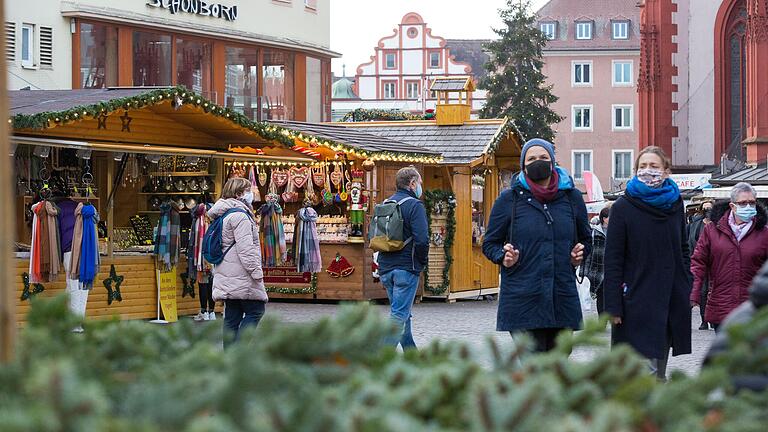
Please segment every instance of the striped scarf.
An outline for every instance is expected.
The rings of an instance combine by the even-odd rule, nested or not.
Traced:
[[[265,267],[275,267],[283,265],[286,260],[286,243],[284,230],[282,220],[282,209],[277,202],[271,201],[260,207],[259,212],[261,217],[259,234],[262,254],[262,259]]]
[[[175,202],[166,202],[160,206],[161,215],[158,224],[154,251],[157,268],[163,271],[169,271],[178,264],[179,250],[180,224],[179,209]]]
[[[202,253],[203,238],[209,227],[209,223],[205,215],[208,208],[205,204],[199,204],[195,209],[192,215],[193,218],[190,231],[189,242],[187,250],[188,264],[188,272],[189,280],[197,281],[199,283],[207,283],[208,279],[209,265],[204,261]]]
[[[317,212],[311,207],[304,207],[297,213],[297,222],[294,234],[294,255],[296,258],[297,271],[302,272],[306,272],[317,273],[322,271],[322,262],[316,224],[318,216]]]

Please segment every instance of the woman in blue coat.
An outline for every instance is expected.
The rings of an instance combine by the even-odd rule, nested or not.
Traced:
[[[568,173],[556,165],[553,144],[541,139],[532,139],[524,145],[521,156],[521,172],[514,180],[511,188],[502,192],[494,204],[483,243],[483,252],[488,259],[501,266],[501,285],[497,317],[497,331],[526,332],[534,339],[536,350],[542,352],[554,348],[556,335],[563,329],[580,329],[582,317],[574,270],[589,252],[590,231],[586,209],[581,192],[576,189]]]
[[[667,362],[670,346],[674,355],[691,354],[691,310],[689,300],[692,285],[684,206],[677,186],[669,177],[671,161],[659,147],[647,147],[640,152],[635,163],[635,176],[628,182],[625,194],[612,205],[605,254],[605,272],[604,285],[605,309],[612,317],[612,338],[614,344],[626,343],[650,360],[650,367],[660,380],[665,380]]]

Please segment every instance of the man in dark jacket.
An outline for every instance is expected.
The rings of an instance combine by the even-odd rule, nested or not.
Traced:
[[[419,199],[423,193],[421,176],[415,167],[409,166],[399,170],[396,175],[397,192],[387,200],[400,202],[400,208],[403,219],[403,237],[407,243],[400,251],[392,252],[380,252],[378,256],[379,273],[382,282],[386,289],[391,306],[391,319],[404,329],[400,339],[392,342],[395,345],[400,344],[403,349],[416,348],[411,331],[411,310],[419,283],[420,275],[427,263],[429,248],[428,230],[425,206]]]

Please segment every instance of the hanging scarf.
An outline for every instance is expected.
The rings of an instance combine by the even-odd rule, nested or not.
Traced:
[[[163,271],[170,271],[178,263],[179,251],[180,223],[179,208],[175,202],[165,202],[160,207],[161,215],[158,224],[154,250],[157,268]]]
[[[286,260],[286,245],[284,229],[282,221],[282,209],[278,203],[272,200],[260,207],[259,212],[261,217],[259,234],[262,254],[262,259],[265,267],[276,267],[284,264]]]
[[[83,233],[82,216],[83,203],[79,203],[75,210],[75,222],[73,232],[70,266],[68,270],[70,280],[79,280],[80,257],[82,246],[82,237]]]
[[[79,280],[83,285],[83,289],[90,289],[98,272],[99,260],[98,243],[97,228],[98,218],[95,207],[91,205],[86,205],[82,207],[82,245],[80,255]]]
[[[627,184],[626,193],[632,197],[638,199],[655,208],[663,210],[670,210],[680,198],[680,192],[676,183],[667,177],[660,187],[656,188],[651,188],[641,181],[635,176]]]
[[[553,170],[551,175],[549,184],[546,186],[541,186],[530,179],[525,175],[526,183],[536,200],[542,203],[548,203],[554,200],[559,190],[559,175],[557,170]]]
[[[52,201],[44,201],[45,208],[47,216],[47,222],[49,242],[50,264],[48,277],[50,281],[55,281],[58,277],[59,272],[62,266],[61,263],[62,258],[60,238],[60,231],[58,219],[59,209]]]
[[[41,218],[38,215],[42,202],[40,202],[33,205],[31,208],[33,214],[32,233],[32,239],[30,251],[30,259],[29,268],[30,282],[35,283],[43,282],[41,271],[42,253],[43,255],[41,234],[42,230]]]
[[[294,234],[294,256],[296,257],[297,271],[302,272],[318,273],[322,271],[322,263],[319,240],[316,223],[318,218],[317,212],[311,207],[305,207],[300,209],[297,215],[297,222]]]
[[[32,207],[33,215],[33,232],[30,259],[29,273],[31,282],[38,283],[56,280],[61,267],[61,250],[58,217],[59,209],[53,202],[43,200],[37,203]]]
[[[209,227],[208,219],[205,215],[209,207],[204,204],[198,204],[192,213],[193,220],[190,231],[189,242],[187,249],[188,267],[188,272],[189,280],[193,280],[199,283],[207,283],[209,268],[203,257],[202,252],[203,238]]]

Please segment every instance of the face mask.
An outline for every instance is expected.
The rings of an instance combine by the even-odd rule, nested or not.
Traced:
[[[421,198],[423,192],[421,184],[417,184],[415,191],[414,189],[414,194],[415,194],[417,198]]]
[[[664,181],[663,176],[664,173],[660,170],[649,168],[647,169],[639,169],[637,172],[637,178],[647,186],[651,188],[657,188],[662,185],[663,181]]]
[[[241,198],[241,200],[250,205],[253,201],[254,197],[253,192],[249,191],[247,191]]]
[[[550,177],[552,173],[552,162],[545,160],[537,160],[526,165],[525,169],[527,177],[534,181],[541,181],[546,179]]]
[[[739,218],[739,219],[745,222],[749,222],[757,215],[757,211],[755,206],[748,205],[743,207],[737,205],[735,213]]]

